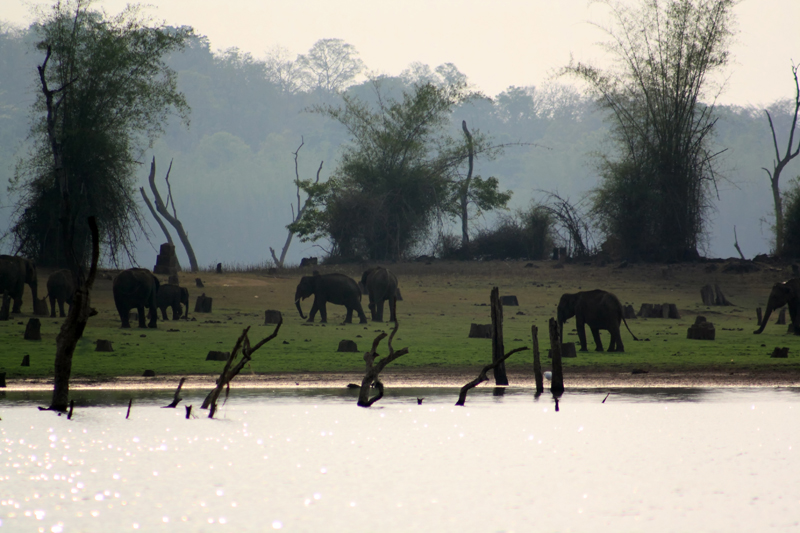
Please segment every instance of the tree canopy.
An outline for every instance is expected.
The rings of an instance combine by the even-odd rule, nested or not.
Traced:
[[[617,27],[606,30],[611,38],[606,48],[616,57],[618,67],[604,70],[579,63],[568,66],[565,71],[585,80],[603,108],[610,110],[618,153],[604,157],[601,167],[602,181],[595,198],[595,209],[607,233],[620,239],[625,255],[634,258],[672,260],[695,256],[710,202],[709,194],[715,184],[714,153],[710,150],[711,134],[716,121],[713,114],[717,92],[709,91],[709,74],[725,66],[728,60],[727,46],[732,34],[732,0],[645,0],[637,8],[608,0]]]
[[[142,221],[135,199],[134,174],[143,153],[162,132],[169,115],[174,112],[188,122],[189,107],[176,85],[176,74],[163,61],[170,52],[181,49],[192,32],[190,28],[151,27],[138,6],[129,6],[118,15],[110,17],[101,11],[91,9],[91,1],[67,0],[55,4],[32,26],[38,38],[36,47],[42,54],[37,83],[40,88],[33,109],[32,134],[35,144],[30,154],[18,165],[11,189],[20,195],[12,231],[19,251],[45,265],[64,265],[66,258],[62,236],[67,230],[71,237],[71,251],[79,263],[85,263],[92,242],[85,221],[90,214],[96,217],[105,254],[114,262],[128,252]],[[68,220],[61,200],[64,196],[69,198]]]

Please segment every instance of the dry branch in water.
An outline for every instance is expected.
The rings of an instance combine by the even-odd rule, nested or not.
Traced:
[[[487,374],[489,370],[491,370],[495,368],[515,353],[522,351],[527,350],[527,346],[512,350],[503,356],[503,357],[485,366],[478,375],[478,377],[466,384],[461,388],[458,400],[456,404],[458,406],[464,406],[468,391],[483,382],[488,380]]]
[[[376,337],[370,350],[364,354],[364,358],[366,365],[366,371],[360,389],[357,405],[363,407],[369,407],[383,397],[384,391],[384,387],[379,378],[379,373],[384,369],[386,365],[408,352],[408,348],[404,348],[395,352],[392,346],[392,340],[399,328],[399,321],[395,321],[395,326],[391,333],[387,342],[389,352],[388,356],[376,362],[375,360],[378,355],[376,351],[379,344],[387,335],[384,331]],[[378,392],[377,396],[370,399],[369,394],[370,385],[374,385]]]
[[[175,408],[182,399],[179,395],[182,387],[186,379],[185,377],[182,377],[176,390],[174,394],[174,398],[170,404],[161,408]]]
[[[248,334],[250,326],[246,328],[238,339],[229,357],[224,366],[215,388],[209,392],[200,409],[206,409],[210,407],[209,418],[212,418],[216,410],[216,403],[223,389],[226,388],[226,400],[228,396],[230,388],[230,382],[244,367],[252,358],[252,354],[262,346],[276,337],[282,324],[282,318],[281,318],[272,334],[259,342],[255,346],[251,346]],[[241,349],[242,357],[236,365],[232,367],[231,365],[236,358]]]

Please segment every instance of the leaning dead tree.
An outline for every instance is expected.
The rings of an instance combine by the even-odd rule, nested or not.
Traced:
[[[304,144],[304,140],[301,136],[301,144],[294,153],[296,194],[297,204],[297,211],[295,212],[294,204],[290,204],[292,212],[292,222],[289,224],[295,224],[301,220],[302,216],[310,202],[314,197],[307,188],[311,183],[308,179],[305,183],[300,179],[298,162],[299,152]],[[287,237],[279,258],[278,258],[274,249],[270,247],[270,252],[277,268],[282,268],[289,248],[295,233],[292,229],[288,229]],[[313,185],[318,185],[323,164],[321,160]],[[305,202],[301,202],[301,190],[305,190],[308,195]],[[306,188],[302,187],[306,184]]]
[[[167,203],[164,202],[156,186],[155,179],[156,166],[154,157],[153,156],[148,180],[154,199],[156,211],[174,227],[184,247],[189,259],[191,271],[198,272],[198,264],[192,247],[189,241],[188,236],[177,216],[176,208],[169,181],[169,176],[171,171],[172,161],[170,163],[165,179],[168,190]],[[152,212],[152,207],[147,199],[143,186],[140,190]],[[162,230],[167,233],[165,225],[156,217]],[[172,209],[172,213],[169,212],[168,208],[171,204]],[[172,244],[171,238],[168,237],[168,242]]]
[[[483,382],[488,381],[488,377],[487,374],[489,370],[495,369],[498,365],[503,364],[505,360],[515,353],[527,350],[527,346],[524,347],[516,348],[495,361],[485,366],[476,378],[463,386],[460,391],[459,398],[455,405],[460,406],[464,406],[465,404],[466,398],[468,391]]]
[[[261,341],[252,347],[248,336],[250,325],[246,328],[238,339],[224,366],[215,388],[207,395],[202,404],[201,409],[206,409],[210,407],[209,418],[213,418],[217,407],[217,401],[223,389],[226,389],[226,401],[229,394],[230,388],[230,381],[237,376],[240,372],[252,359],[252,354],[262,346],[276,337],[282,324],[282,317],[277,324],[272,334]],[[241,350],[241,357],[235,366],[233,364]]]
[[[762,167],[769,177],[773,195],[775,214],[775,245],[777,254],[782,254],[785,241],[785,233],[782,200],[779,183],[781,173],[788,163],[800,153],[800,139],[798,139],[797,146],[793,148],[795,130],[797,129],[798,114],[800,110],[800,84],[798,80],[798,65],[792,65],[792,74],[794,79],[796,92],[794,102],[794,113],[789,129],[789,137],[784,155],[781,155],[772,118],[769,111],[765,110],[770,126],[775,154],[772,171]]]
[[[407,347],[394,352],[392,345],[392,341],[399,327],[399,322],[395,321],[395,326],[388,338],[387,344],[390,354],[376,362],[376,358],[380,356],[376,351],[381,341],[388,336],[384,331],[374,339],[371,350],[364,354],[364,358],[366,365],[366,372],[361,384],[357,405],[363,407],[369,407],[383,397],[384,393],[384,386],[379,378],[380,372],[390,363],[401,356],[409,352]],[[377,389],[378,393],[375,397],[369,399],[369,393],[371,385]]]
[[[591,254],[595,247],[592,232],[592,227],[588,221],[588,217],[583,210],[581,203],[571,204],[568,198],[563,198],[556,192],[545,192],[546,198],[543,206],[555,222],[559,236],[566,242],[569,256],[574,257],[583,257]]]

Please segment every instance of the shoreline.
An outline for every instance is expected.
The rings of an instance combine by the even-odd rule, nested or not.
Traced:
[[[630,371],[604,369],[572,371],[564,376],[565,388],[757,388],[800,387],[800,372],[752,369],[733,372],[720,369],[694,369],[689,373],[662,371],[649,371],[635,374]],[[231,388],[253,389],[258,388],[343,388],[352,383],[360,384],[364,374],[357,372],[306,372],[302,373],[268,373],[237,376],[231,383]],[[196,374],[192,375],[167,375],[154,377],[122,376],[111,378],[72,378],[70,385],[71,390],[174,390],[181,377],[187,377],[183,389],[209,389],[215,386],[217,374]],[[421,370],[387,369],[380,376],[386,387],[450,387],[459,388],[476,377],[479,370],[455,369],[447,370],[441,369]],[[45,391],[53,389],[52,378],[34,378],[30,379],[7,379],[7,384],[0,391]],[[509,387],[535,388],[535,383],[533,374],[508,371]],[[492,386],[492,377],[480,386]],[[544,381],[545,390],[549,388],[549,381]]]

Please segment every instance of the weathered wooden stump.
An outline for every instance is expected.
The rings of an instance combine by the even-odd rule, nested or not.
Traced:
[[[715,340],[715,329],[713,324],[709,322],[702,316],[698,316],[694,324],[688,328],[687,335],[687,339],[702,340]]]
[[[30,355],[26,354],[27,355],[24,355],[20,366],[25,367],[30,367]]]
[[[786,308],[782,308],[779,313],[778,320],[777,318],[776,324],[782,325],[786,325]]]
[[[209,351],[206,357],[205,361],[227,361],[230,355],[230,352],[216,351]]]
[[[516,296],[514,295],[508,295],[506,296],[502,296],[500,297],[500,301],[503,306],[519,306],[518,300]]]
[[[264,325],[273,324],[277,324],[282,322],[282,313],[278,310],[265,310],[265,318]]]
[[[709,283],[701,288],[701,298],[704,305],[711,306],[730,306],[734,305],[726,298],[719,285],[717,283],[713,288]]]
[[[153,274],[170,275],[178,271],[179,266],[175,250],[174,244],[164,243],[160,245],[160,250],[157,256],[156,264],[153,269]]]
[[[96,347],[95,352],[113,352],[112,342],[110,340],[98,339],[96,342]]]
[[[492,338],[492,324],[480,324],[472,323],[470,327],[469,338]]]
[[[212,304],[213,298],[210,297],[206,297],[204,293],[197,297],[196,303],[194,311],[197,313],[212,313]]]
[[[41,327],[41,321],[37,318],[30,318],[26,326],[24,334],[24,340],[33,340],[37,341],[41,340],[41,335],[40,331]]]
[[[143,376],[144,377],[155,377],[155,374],[154,370],[148,369],[144,371]]]
[[[200,277],[195,279],[196,285],[196,287],[200,288],[204,288],[204,285]]]
[[[773,351],[770,357],[773,358],[788,358],[789,347],[776,347]]]
[[[337,352],[358,352],[358,350],[356,342],[351,340],[341,340],[338,345]]]
[[[629,319],[634,319],[636,318],[636,314],[633,305],[624,305],[623,308],[623,316],[626,320]]]
[[[649,318],[653,313],[653,305],[644,303],[642,304],[641,304],[639,312],[638,311],[638,316],[644,318]]]
[[[6,388],[6,372],[0,372],[0,388]]]
[[[561,343],[561,358],[573,358],[577,357],[575,343],[569,342],[571,343]],[[548,358],[552,359],[553,355],[553,351],[551,347],[548,351]]]

